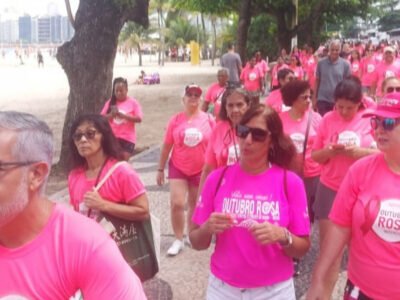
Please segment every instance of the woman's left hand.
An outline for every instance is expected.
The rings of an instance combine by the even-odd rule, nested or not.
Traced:
[[[83,199],[85,204],[88,208],[95,209],[102,211],[104,210],[104,205],[106,202],[100,195],[98,192],[94,191],[89,191],[87,192],[86,192]]]
[[[283,228],[279,226],[273,225],[267,221],[265,222],[256,224],[250,228],[250,232],[252,233],[254,237],[260,244],[265,245],[280,242],[285,240],[285,233]]]

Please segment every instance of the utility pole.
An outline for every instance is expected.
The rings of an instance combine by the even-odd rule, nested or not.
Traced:
[[[293,6],[295,7],[295,11],[292,15],[291,25],[291,29],[294,29],[298,24],[298,0],[292,0]],[[296,35],[292,37],[291,42],[291,48],[292,50],[295,45],[296,47],[298,43],[297,34]]]

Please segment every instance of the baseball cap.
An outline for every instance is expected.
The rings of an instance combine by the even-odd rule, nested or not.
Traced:
[[[390,52],[395,53],[395,49],[393,47],[389,46],[388,46],[384,48],[384,52]]]
[[[363,117],[369,117],[376,116],[384,118],[400,118],[400,92],[393,92],[395,93],[390,93],[386,94],[379,104],[378,104],[376,108],[372,109],[367,109],[365,113],[364,112]]]
[[[200,95],[202,94],[202,90],[198,85],[194,84],[190,84],[185,87],[185,94],[187,94],[189,92],[195,92],[199,94]]]

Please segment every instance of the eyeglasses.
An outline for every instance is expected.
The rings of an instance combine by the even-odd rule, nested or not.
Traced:
[[[400,125],[400,118],[397,119],[393,118],[382,118],[374,117],[370,119],[371,126],[373,130],[379,129],[377,128],[381,125],[383,129],[387,131],[392,131],[399,123]]]
[[[252,128],[245,125],[240,125],[240,124],[236,126],[236,134],[238,138],[245,139],[251,132],[252,139],[255,141],[260,142],[264,142],[269,134],[271,133],[267,131],[259,128]]]
[[[190,98],[191,97],[195,97],[196,98],[200,97],[200,94],[196,93],[186,93],[186,96]]]
[[[79,142],[82,138],[83,136],[88,140],[90,140],[94,139],[97,132],[96,130],[89,130],[85,132],[80,132],[74,133],[72,137],[75,142]]]
[[[16,162],[4,162],[0,161],[0,172],[4,172],[12,169],[21,167],[33,164],[38,162],[39,161],[34,161]]]
[[[400,87],[388,87],[384,90],[386,90],[386,93],[391,93],[395,91],[398,92],[400,92]]]

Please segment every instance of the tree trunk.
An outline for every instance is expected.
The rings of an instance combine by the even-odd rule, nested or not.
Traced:
[[[110,97],[114,63],[120,31],[125,21],[131,20],[146,26],[148,25],[148,1],[137,0],[134,7],[118,7],[113,1],[95,0],[81,0],[75,18],[75,33],[73,38],[58,48],[57,59],[62,66],[67,76],[70,88],[68,103],[63,129],[61,154],[58,166],[64,169],[67,165],[69,151],[68,146],[68,138],[71,124],[76,117],[84,113],[98,113],[106,100]]]
[[[216,17],[212,15],[211,20],[213,34],[212,47],[211,59],[212,57],[212,66],[216,65],[215,64],[216,47],[217,45],[216,40],[217,36],[216,33]]]
[[[142,55],[140,43],[138,43],[137,48],[139,61],[139,65],[141,68],[142,64]]]
[[[276,16],[277,22],[277,30],[278,34],[277,36],[278,44],[280,49],[286,49],[287,53],[290,53],[291,47],[291,40],[294,35],[293,31],[287,26],[286,17],[287,16],[285,11],[278,11]]]
[[[239,12],[239,16],[237,36],[237,51],[239,54],[241,58],[243,65],[245,64],[246,60],[246,50],[248,31],[250,25],[251,19],[251,6],[252,0],[242,0],[241,3]]]

